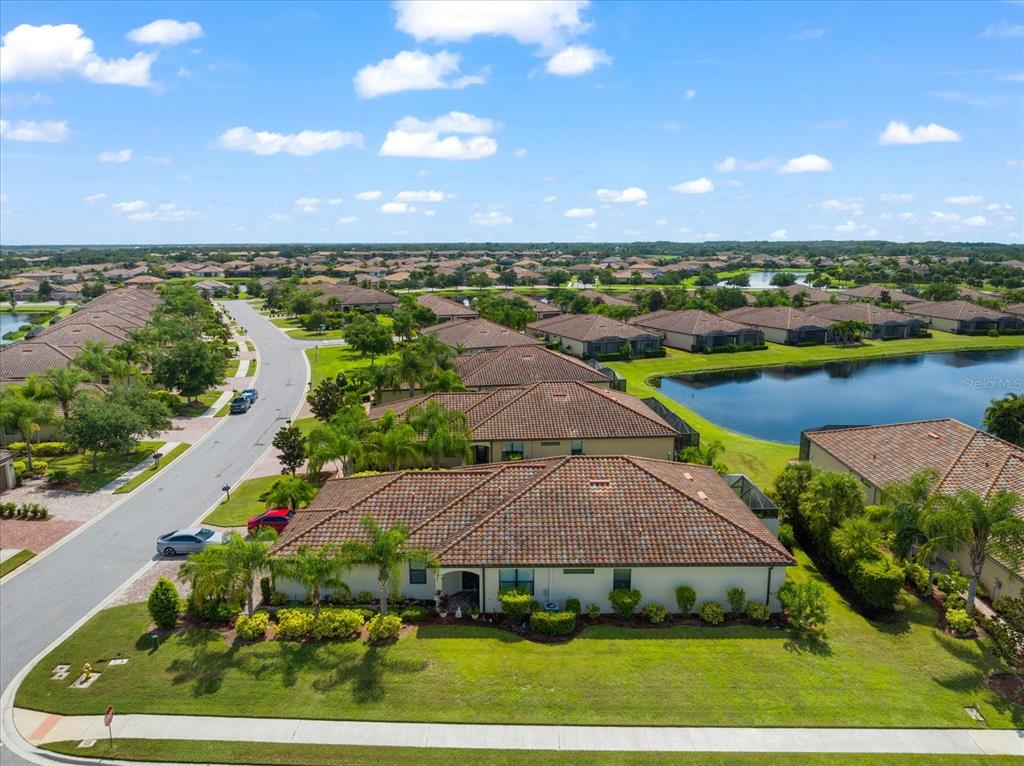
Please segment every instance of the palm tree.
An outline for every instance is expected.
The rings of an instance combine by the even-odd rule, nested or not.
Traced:
[[[417,353],[415,349],[404,348],[399,356],[396,370],[399,381],[407,386],[409,397],[414,396],[416,385],[422,381],[430,370],[431,366],[421,353]]]
[[[351,563],[366,565],[376,569],[380,595],[380,614],[387,614],[387,606],[390,583],[399,581],[402,566],[410,561],[423,562],[426,567],[434,567],[438,565],[437,559],[432,552],[426,549],[408,545],[410,530],[406,525],[400,523],[388,528],[382,528],[372,516],[366,515],[360,519],[359,526],[369,539],[368,541],[350,541],[343,544],[342,549]]]
[[[922,518],[934,502],[934,490],[939,478],[938,473],[930,468],[913,475],[907,482],[894,482],[885,487],[883,491],[882,504],[889,512],[894,535],[891,552],[900,559],[905,560],[910,558],[915,547],[923,544],[925,537],[922,527]],[[929,560],[929,569],[933,569],[935,558]]]
[[[820,544],[827,542],[832,531],[846,519],[861,515],[864,509],[864,496],[856,479],[849,474],[841,473],[820,473],[813,478],[800,498],[799,503],[800,514]]]
[[[96,380],[109,371],[109,360],[106,346],[98,341],[87,341],[81,347],[74,358],[73,363],[81,369],[88,373]]]
[[[208,600],[221,598],[230,590],[232,577],[229,569],[225,546],[218,545],[207,548],[201,552],[190,554],[179,570],[177,579],[190,584],[190,596],[195,604]]]
[[[862,516],[845,519],[839,527],[832,532],[831,537],[832,545],[840,561],[875,558],[881,545],[881,535],[877,527],[867,518]]]
[[[453,369],[443,369],[439,368],[433,372],[435,373],[427,377],[422,386],[423,393],[446,392],[459,392],[468,391],[461,378],[457,372]]]
[[[247,539],[239,535],[233,536],[226,547],[226,564],[232,580],[242,589],[246,596],[247,614],[252,617],[254,610],[254,581],[270,571],[272,560],[269,553],[272,544],[277,538],[276,532],[268,528],[261,528]]]
[[[279,560],[276,565],[276,575],[292,579],[304,587],[308,597],[313,606],[314,616],[319,616],[322,593],[324,589],[340,588],[345,585],[341,575],[351,567],[348,559],[340,553],[336,546],[328,545],[315,549],[302,545],[293,553]]]
[[[984,424],[987,430],[997,437],[1020,446],[1024,446],[1024,396],[1012,392],[1000,399],[993,399],[985,412],[984,419]]]
[[[395,471],[399,470],[404,462],[412,462],[419,453],[420,447],[416,432],[408,423],[397,423],[385,431],[377,433],[371,435],[369,457],[371,462],[387,470]]]
[[[288,476],[275,482],[267,494],[265,500],[267,508],[280,507],[287,507],[294,512],[299,507],[307,504],[317,495],[317,488],[300,477],[294,476]]]
[[[33,467],[32,444],[33,438],[43,425],[53,421],[53,411],[49,403],[27,396],[23,390],[9,388],[0,392],[0,421],[6,431],[19,431],[25,444],[27,467],[31,473]]]
[[[942,495],[924,517],[924,529],[928,539],[922,549],[922,556],[930,556],[944,550],[956,550],[964,546],[968,549],[970,568],[967,602],[967,613],[973,613],[978,581],[990,550],[1004,557],[1015,570],[1020,568],[1021,551],[1024,546],[1024,519],[1017,515],[1017,510],[1024,502],[1022,496],[1003,490],[997,491],[986,498],[970,490],[961,490],[953,495]]]
[[[44,388],[44,396],[57,402],[61,409],[64,421],[68,420],[70,416],[70,406],[76,395],[81,384],[89,381],[89,376],[81,370],[71,366],[63,368],[50,368],[40,380]]]
[[[420,445],[422,452],[430,457],[432,467],[437,470],[443,457],[461,457],[468,460],[472,441],[472,437],[465,413],[457,410],[450,410],[437,401],[430,400],[423,409],[416,407],[410,409],[406,416],[407,422],[424,438]]]
[[[723,443],[716,439],[701,446],[691,446],[686,448],[679,457],[682,462],[710,466],[720,473],[725,473],[727,469],[725,465],[719,458],[725,450]]]

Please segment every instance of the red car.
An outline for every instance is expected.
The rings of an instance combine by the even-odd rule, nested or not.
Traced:
[[[266,511],[250,518],[247,523],[247,529],[250,534],[259,529],[264,527],[273,529],[280,534],[283,531],[295,513],[287,508],[278,508]]]

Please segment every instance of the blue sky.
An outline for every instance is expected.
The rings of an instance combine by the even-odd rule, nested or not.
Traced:
[[[1024,4],[1018,3],[437,3],[4,3],[0,60],[0,238],[4,244],[75,243],[549,241],[888,239],[1020,242],[1024,199]]]

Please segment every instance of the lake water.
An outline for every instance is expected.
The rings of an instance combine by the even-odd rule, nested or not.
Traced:
[[[662,378],[660,388],[661,393],[727,429],[764,439],[796,444],[802,429],[824,425],[857,424],[868,425],[947,417],[980,427],[984,411],[993,398],[1000,398],[1011,392],[1024,394],[1024,349],[1002,351],[941,353],[834,363],[812,366],[786,366]]]
[[[749,287],[752,289],[763,289],[772,288],[771,279],[778,272],[774,271],[764,271],[749,274]],[[811,272],[792,272],[796,278],[796,283],[806,285],[806,280]],[[724,280],[718,283],[720,285],[725,285],[728,280]]]
[[[0,344],[6,344],[12,342],[7,340],[3,340],[2,336],[21,327],[23,325],[32,323],[30,318],[26,314],[21,314],[2,312],[0,315]]]

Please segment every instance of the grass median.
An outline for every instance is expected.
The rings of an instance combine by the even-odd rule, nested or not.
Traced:
[[[174,447],[171,451],[163,455],[158,465],[148,467],[125,484],[116,490],[114,494],[122,494],[131,492],[172,462],[192,445],[185,443],[181,443]]]
[[[282,475],[273,475],[248,479],[239,484],[231,493],[231,499],[223,502],[209,515],[204,519],[203,523],[223,527],[244,526],[249,518],[265,510],[265,503],[263,498],[277,480],[281,479]]]
[[[36,555],[33,551],[27,550],[21,550],[2,562],[0,562],[0,578],[1,578],[12,572],[31,559]]]

